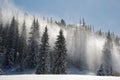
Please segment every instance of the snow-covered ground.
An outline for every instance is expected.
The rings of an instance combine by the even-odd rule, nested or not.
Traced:
[[[17,69],[15,68],[11,69],[3,69],[3,75],[16,75],[29,74],[35,74],[35,71],[37,70],[33,69],[25,69],[25,70],[21,72],[22,71],[17,71]],[[85,73],[88,71],[81,71],[77,68],[73,66],[69,66],[69,68],[67,68],[67,74],[81,74],[84,75],[82,74],[87,75],[90,73]],[[90,74],[93,75],[95,74]]]
[[[110,77],[105,76],[103,77],[99,76],[95,76],[81,75],[2,75],[4,76],[0,76],[0,80],[120,80],[120,77],[114,77],[108,76]]]
[[[88,73],[87,75],[85,71],[81,71],[78,69],[74,67],[70,67],[67,69],[67,73],[69,74],[63,75],[50,75],[52,74],[46,75],[38,75],[34,74],[34,71],[36,70],[31,70],[25,71],[21,73],[17,72],[14,72],[13,70],[12,74],[10,70],[10,73],[8,70],[8,74],[4,75],[0,75],[0,80],[120,80],[120,77],[110,76],[96,76],[93,74]],[[73,75],[73,74],[77,74],[78,75]]]

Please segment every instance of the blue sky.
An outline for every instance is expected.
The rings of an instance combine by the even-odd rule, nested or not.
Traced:
[[[84,18],[87,24],[90,25],[88,24],[94,25],[95,29],[97,30],[101,28],[103,30],[101,31],[106,31],[110,30],[111,32],[115,32],[116,34],[120,34],[120,0],[14,0],[14,3],[21,8],[27,11],[37,13],[44,15],[53,15],[57,17],[65,19],[68,23],[78,23],[80,18]]]

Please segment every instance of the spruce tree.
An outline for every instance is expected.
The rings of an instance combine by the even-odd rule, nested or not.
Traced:
[[[6,44],[7,44],[6,53],[6,61],[5,59],[6,63],[6,66],[11,67],[15,64],[17,53],[18,52],[14,52],[17,50],[15,50],[17,45],[16,42],[18,38],[18,36],[16,32],[18,31],[17,28],[18,30],[17,26],[18,28],[18,24],[16,24],[16,21],[14,16],[13,18],[10,25],[8,30],[7,33],[7,37],[6,41],[7,39]]]
[[[3,54],[3,46],[2,39],[3,41],[2,36],[2,30],[3,26],[1,25],[0,25],[0,57],[1,59],[1,57]],[[1,68],[2,64],[2,60],[0,59],[0,75],[2,74],[2,69]]]
[[[33,23],[31,29],[32,31],[30,33],[31,37],[29,39],[29,48],[28,46],[29,50],[29,53],[27,57],[27,65],[31,68],[37,67],[36,66],[37,63],[36,58],[37,53],[38,55],[38,50],[39,46],[38,48],[39,40],[39,26],[38,21],[36,22],[34,18]]]
[[[3,64],[4,66],[8,66],[8,58],[9,54],[7,50],[8,50],[8,36],[9,24],[7,24],[4,28],[2,36],[3,36],[3,46],[4,44],[3,48],[4,56]]]
[[[61,24],[62,26],[66,26],[66,24],[64,20],[62,18],[61,20]]]
[[[102,64],[97,72],[97,75],[100,76],[105,76],[104,68]]]
[[[39,60],[40,58],[39,63],[36,70],[36,74],[47,74],[48,72],[48,62],[49,48],[49,44],[48,40],[49,40],[47,27],[45,27],[45,30],[42,36],[41,41],[40,49],[39,52],[40,50],[39,55]]]
[[[4,74],[3,73],[2,69],[0,69],[0,75]]]
[[[3,39],[3,43],[4,47],[3,45],[4,50],[4,52],[7,47],[7,38],[9,26],[9,24],[6,24],[3,29],[2,34]]]
[[[102,68],[101,66],[97,74],[99,75],[101,74],[98,74],[100,70],[101,71],[103,71],[101,73],[107,76],[113,75],[112,74],[112,65],[111,54],[111,50],[113,46],[112,41],[111,35],[109,31],[106,38],[106,40],[103,51],[103,60],[102,58],[103,62],[102,60],[102,66],[101,64]]]
[[[19,35],[18,22],[19,21],[15,20],[15,25],[14,38],[14,45],[13,43],[14,47],[13,48],[15,52],[14,55],[14,62],[16,66],[18,64],[17,60],[19,52],[19,42],[20,38]]]
[[[38,64],[39,60],[38,54],[39,56],[39,50],[40,38],[40,26],[37,18],[35,25],[36,23],[35,32],[35,47],[36,45],[35,51],[36,55],[35,53],[36,64]]]
[[[57,40],[55,44],[54,51],[54,58],[53,69],[52,73],[53,71],[53,74],[66,74],[66,58],[67,54],[66,43],[62,30],[61,29],[57,38]]]
[[[3,53],[3,25],[1,23],[0,28],[0,55],[4,54]]]
[[[26,31],[26,27],[25,20],[22,27],[22,30],[19,42],[19,53],[20,51],[19,55],[18,60],[20,68],[20,70],[23,70],[24,68],[25,59],[27,54],[27,41],[25,40],[27,40],[26,36],[27,38],[26,34],[27,36]]]

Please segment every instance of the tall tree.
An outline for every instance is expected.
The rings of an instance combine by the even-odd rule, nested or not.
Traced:
[[[38,54],[39,56],[39,50],[40,38],[40,29],[39,25],[40,27],[39,22],[37,18],[36,22],[35,33],[35,41],[36,49],[35,47],[36,51],[35,49],[36,53],[35,57],[36,61],[37,65],[39,61],[39,59]]]
[[[3,73],[1,68],[0,71],[0,75],[4,74]]]
[[[25,20],[22,27],[22,30],[19,42],[19,53],[20,51],[19,55],[18,60],[20,66],[20,70],[23,70],[26,56],[27,54],[27,41],[25,40],[27,40],[26,36],[27,38],[26,34],[27,36],[26,31],[26,25]]]
[[[102,73],[102,75],[107,75],[107,76],[112,75],[112,60],[111,60],[111,50],[113,46],[113,44],[112,44],[112,38],[111,38],[111,35],[109,31],[106,38],[106,42],[105,42],[104,49],[103,49],[103,59],[102,60],[103,60],[102,65],[101,65],[100,69],[98,72],[99,73],[99,71],[102,71],[101,73]],[[99,75],[99,74],[98,75]]]
[[[14,63],[17,64],[17,59],[18,55],[16,54],[19,54],[19,42],[20,38],[19,35],[18,22],[16,18],[15,22],[15,26],[14,35],[14,45],[13,49],[15,50],[14,57]]]
[[[37,19],[37,23],[34,18],[33,23],[31,29],[33,30],[30,32],[31,36],[29,39],[29,49],[28,60],[27,58],[28,65],[30,68],[34,68],[35,67],[37,63],[36,58],[37,53],[38,55],[38,51],[39,37],[39,24]]]
[[[8,41],[7,43],[8,39],[7,36],[8,38],[8,34],[9,24],[6,24],[3,29],[2,38],[3,36],[3,41],[2,41],[4,46],[3,47],[3,56],[4,54],[3,66],[9,66],[7,65],[8,61],[8,52],[7,54],[8,46]]]
[[[48,62],[49,48],[49,44],[48,40],[49,40],[47,27],[45,27],[45,30],[42,36],[41,41],[40,49],[39,56],[39,60],[40,58],[39,63],[36,70],[36,74],[44,74],[48,73]]]
[[[2,62],[1,57],[3,54],[3,46],[2,39],[3,41],[2,36],[2,32],[3,28],[2,30],[3,27],[1,23],[0,28],[0,76],[2,74],[1,65],[2,67]]]
[[[6,43],[7,41],[6,45],[7,43],[6,56],[6,66],[9,66],[10,67],[14,65],[16,61],[17,56],[18,42],[19,35],[18,28],[18,23],[15,19],[15,18],[14,16],[9,27],[7,34],[7,39]]]
[[[0,24],[0,55],[2,55],[3,51],[3,24]]]
[[[7,47],[7,38],[8,34],[9,24],[6,24],[3,29],[2,34],[3,40],[4,50],[4,52]]]
[[[53,74],[66,74],[66,58],[67,54],[66,43],[62,30],[61,29],[57,38],[57,40],[55,44],[54,53],[54,63],[53,66],[54,64],[53,69]]]

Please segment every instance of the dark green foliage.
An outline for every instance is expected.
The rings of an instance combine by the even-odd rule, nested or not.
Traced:
[[[27,36],[26,31],[26,27],[25,20],[22,27],[21,37],[20,35],[19,44],[19,52],[18,61],[20,68],[21,72],[24,68],[25,63],[25,59],[27,55],[27,43],[26,38],[27,40],[26,36],[27,38],[26,34]]]
[[[2,75],[2,69],[1,71],[2,62],[1,57],[3,54],[3,39],[2,35],[3,27],[1,23],[0,28],[0,75]]]
[[[61,25],[66,26],[66,24],[64,20],[62,18],[61,20]]]
[[[0,28],[0,55],[2,55],[3,51],[3,25],[1,23]]]
[[[35,29],[35,19],[34,19],[31,29],[33,30],[30,32],[31,36],[29,39],[29,48],[28,46],[29,50],[29,53],[27,57],[28,58],[27,61],[27,66],[30,68],[34,68],[36,64],[35,57],[35,41],[34,37]]]
[[[101,65],[99,70],[97,71],[97,75],[100,76],[105,76],[104,68],[103,65]]]
[[[3,73],[2,69],[0,69],[0,75],[4,74]]]
[[[27,64],[29,68],[33,68],[36,67],[37,63],[37,57],[39,46],[39,37],[40,39],[39,34],[39,26],[38,19],[36,22],[34,18],[33,23],[31,29],[32,31],[30,33],[31,37],[29,39],[29,48],[28,46],[29,50],[29,53],[27,57]]]
[[[45,27],[45,32],[44,32],[42,37],[41,40],[40,50],[39,55],[39,60],[40,58],[38,66],[36,70],[36,74],[44,74],[48,73],[48,61],[49,49],[49,45],[48,40],[49,40],[47,27]]]
[[[112,60],[111,54],[111,50],[113,46],[112,41],[111,35],[109,31],[106,38],[106,40],[103,51],[103,56],[102,61],[103,59],[102,64],[102,68],[101,66],[99,70],[101,70],[99,71],[98,72],[99,75],[99,72],[102,71],[100,72],[106,76],[108,76],[112,75],[112,62],[111,58]]]
[[[8,27],[6,34],[7,32],[6,37],[6,42],[5,40],[6,44],[6,47],[5,58],[6,56],[5,60],[6,66],[12,67],[15,63],[16,65],[17,60],[18,46],[19,35],[18,28],[18,23],[15,19],[15,17],[13,17],[13,18],[9,27],[9,29]]]
[[[66,74],[66,58],[67,54],[66,43],[65,38],[64,38],[62,30],[61,29],[57,38],[57,40],[55,44],[54,51],[54,58],[53,69],[52,73],[55,74]]]

